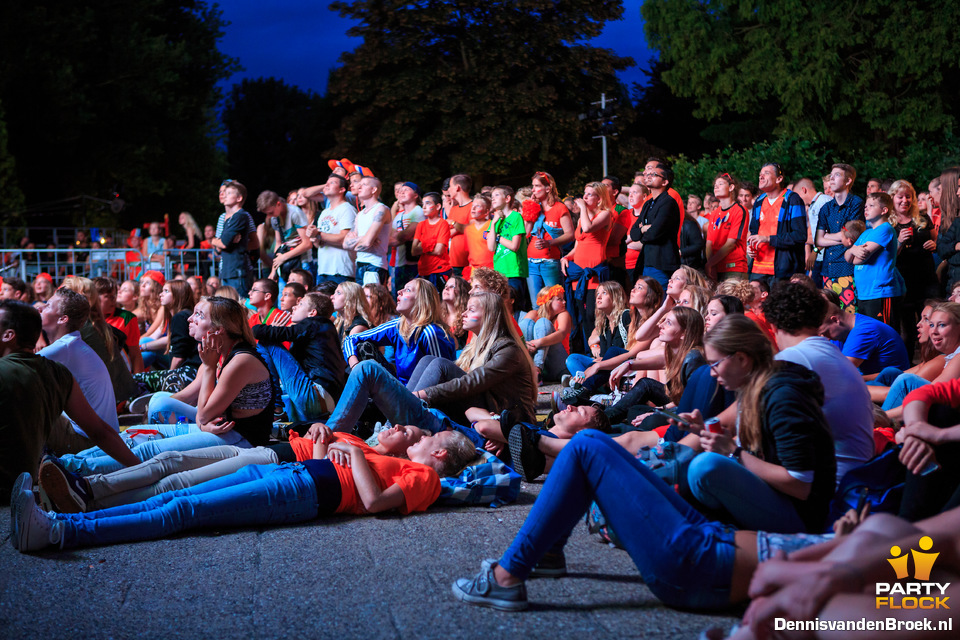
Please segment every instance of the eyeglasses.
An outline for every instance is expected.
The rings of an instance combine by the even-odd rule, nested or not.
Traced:
[[[267,292],[263,290],[255,289],[251,288],[250,291],[250,292],[254,292],[267,293]]]
[[[654,171],[650,171],[648,172],[644,172],[643,176],[649,176],[658,177],[662,179],[664,178],[664,175],[656,172]]]
[[[714,362],[709,364],[711,370],[715,371],[720,364],[734,355],[733,353],[732,353]]]

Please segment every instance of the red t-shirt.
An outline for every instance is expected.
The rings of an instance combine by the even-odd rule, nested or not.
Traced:
[[[606,247],[606,256],[608,260],[620,257],[620,245],[624,236],[628,233],[633,221],[632,209],[616,205],[612,220],[611,230],[608,237],[608,241]]]
[[[718,273],[736,272],[747,273],[746,240],[749,232],[747,215],[742,206],[735,202],[728,209],[724,210],[718,207],[708,216],[706,242],[711,243],[714,253],[733,236],[738,240],[733,248],[717,266]]]
[[[437,273],[443,273],[450,270],[451,266],[447,247],[450,239],[450,230],[447,222],[438,218],[436,223],[432,223],[429,219],[418,224],[413,237],[421,243],[423,252],[418,260],[418,273],[421,277]],[[443,246],[440,256],[429,253],[435,249],[438,243]]]
[[[589,232],[584,233],[578,222],[575,232],[575,238],[577,242],[573,260],[580,268],[590,268],[595,267],[606,261],[606,244],[613,223],[610,219],[603,229],[593,229]],[[596,278],[590,278],[588,289],[596,289],[599,284]]]
[[[404,496],[404,504],[397,510],[403,514],[425,510],[436,501],[440,494],[441,488],[439,475],[433,468],[404,459],[380,454],[370,447],[361,439],[349,434],[335,432],[332,435],[335,442],[344,442],[359,447],[376,479],[379,489],[383,491],[395,484],[399,486]],[[367,513],[358,492],[351,468],[334,464],[340,482],[342,498],[336,513],[363,514]],[[299,462],[313,458],[313,441],[299,436],[296,432],[290,431],[289,441]]]
[[[562,257],[560,247],[555,245],[544,249],[538,249],[536,246],[536,238],[531,234],[527,239],[527,254],[528,258],[537,259],[553,259],[558,260]],[[544,226],[556,229],[562,229],[560,220],[565,215],[569,215],[567,208],[562,202],[557,202],[544,213],[545,219]],[[545,235],[549,235],[545,230]]]
[[[462,234],[454,236],[451,233],[449,258],[450,262],[453,267],[465,267],[468,263],[468,251],[465,236]],[[448,220],[463,225],[469,225],[471,221],[472,200],[463,205],[453,204],[448,213]]]
[[[759,226],[757,235],[772,236],[776,234],[782,195],[772,204],[768,195],[762,200]],[[769,243],[762,243],[757,245],[752,272],[757,274],[774,275],[774,263],[775,249]]]
[[[685,214],[685,205],[679,193],[671,187],[668,187],[667,194],[674,199],[678,206],[680,214],[680,227],[677,238],[678,246],[682,246],[682,233],[683,221]]]
[[[112,315],[103,318],[110,325],[124,332],[126,337],[125,343],[128,348],[128,352],[133,353],[135,349],[139,350],[140,331],[138,322],[136,317],[133,313],[117,307]]]

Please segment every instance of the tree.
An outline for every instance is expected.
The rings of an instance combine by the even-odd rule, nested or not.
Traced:
[[[235,63],[216,49],[224,25],[220,10],[199,0],[107,0],[84,4],[67,0],[7,0],[0,11],[0,94],[8,116],[10,153],[16,158],[19,182],[29,205],[84,194],[104,197],[121,184],[125,201],[134,204],[137,217],[188,208],[210,201],[224,175],[215,116],[219,95],[216,84],[234,71]]]
[[[360,22],[349,34],[364,38],[358,49],[341,57],[342,66],[332,72],[328,85],[330,98],[345,114],[328,157],[343,155],[372,168],[379,175],[431,184],[452,173],[465,172],[483,180],[516,178],[526,180],[535,168],[570,174],[599,154],[591,140],[593,123],[577,119],[602,92],[620,91],[615,73],[633,62],[581,42],[599,34],[606,21],[621,18],[622,8],[620,0],[419,0],[357,0],[332,2],[331,8]]]
[[[676,95],[696,100],[695,116],[715,121],[729,114],[759,114],[774,106],[777,117],[773,134],[823,140],[843,151],[871,144],[896,150],[914,136],[933,140],[954,125],[960,84],[948,80],[955,76],[960,54],[960,41],[953,32],[960,21],[960,3],[906,0],[893,6],[882,0],[864,0],[854,3],[831,0],[802,0],[720,2],[709,0],[661,0],[645,2],[641,8],[648,40],[669,68],[662,78]]]
[[[5,211],[8,213],[0,213],[0,223],[4,228],[8,228],[22,225],[23,221],[22,212],[24,202],[22,193],[18,185],[16,177],[16,165],[14,157],[9,154],[7,142],[8,137],[6,121],[2,103],[0,103],[0,203],[3,203],[1,211]]]
[[[279,190],[314,184],[324,179],[328,168],[320,152],[333,144],[333,121],[327,100],[311,92],[306,92],[275,78],[247,80],[233,86],[224,108],[222,120],[227,132],[229,174],[244,182],[253,197],[263,189]]]

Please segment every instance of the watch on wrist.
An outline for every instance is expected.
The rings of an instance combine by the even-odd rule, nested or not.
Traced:
[[[741,456],[743,450],[741,446],[737,446],[733,452],[729,454],[728,458],[729,457],[739,462],[742,462]]]

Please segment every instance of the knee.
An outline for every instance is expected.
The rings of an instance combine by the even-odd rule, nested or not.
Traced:
[[[547,318],[539,318],[534,325],[534,333],[537,338],[541,338],[548,335],[554,331],[553,325]]]
[[[719,478],[723,467],[727,461],[727,457],[711,452],[703,452],[693,458],[688,469],[688,481],[691,488],[702,489],[708,487],[717,482],[723,481]]]
[[[375,378],[385,371],[380,364],[373,360],[360,361],[357,366],[353,367],[350,376],[361,380],[369,378]]]

